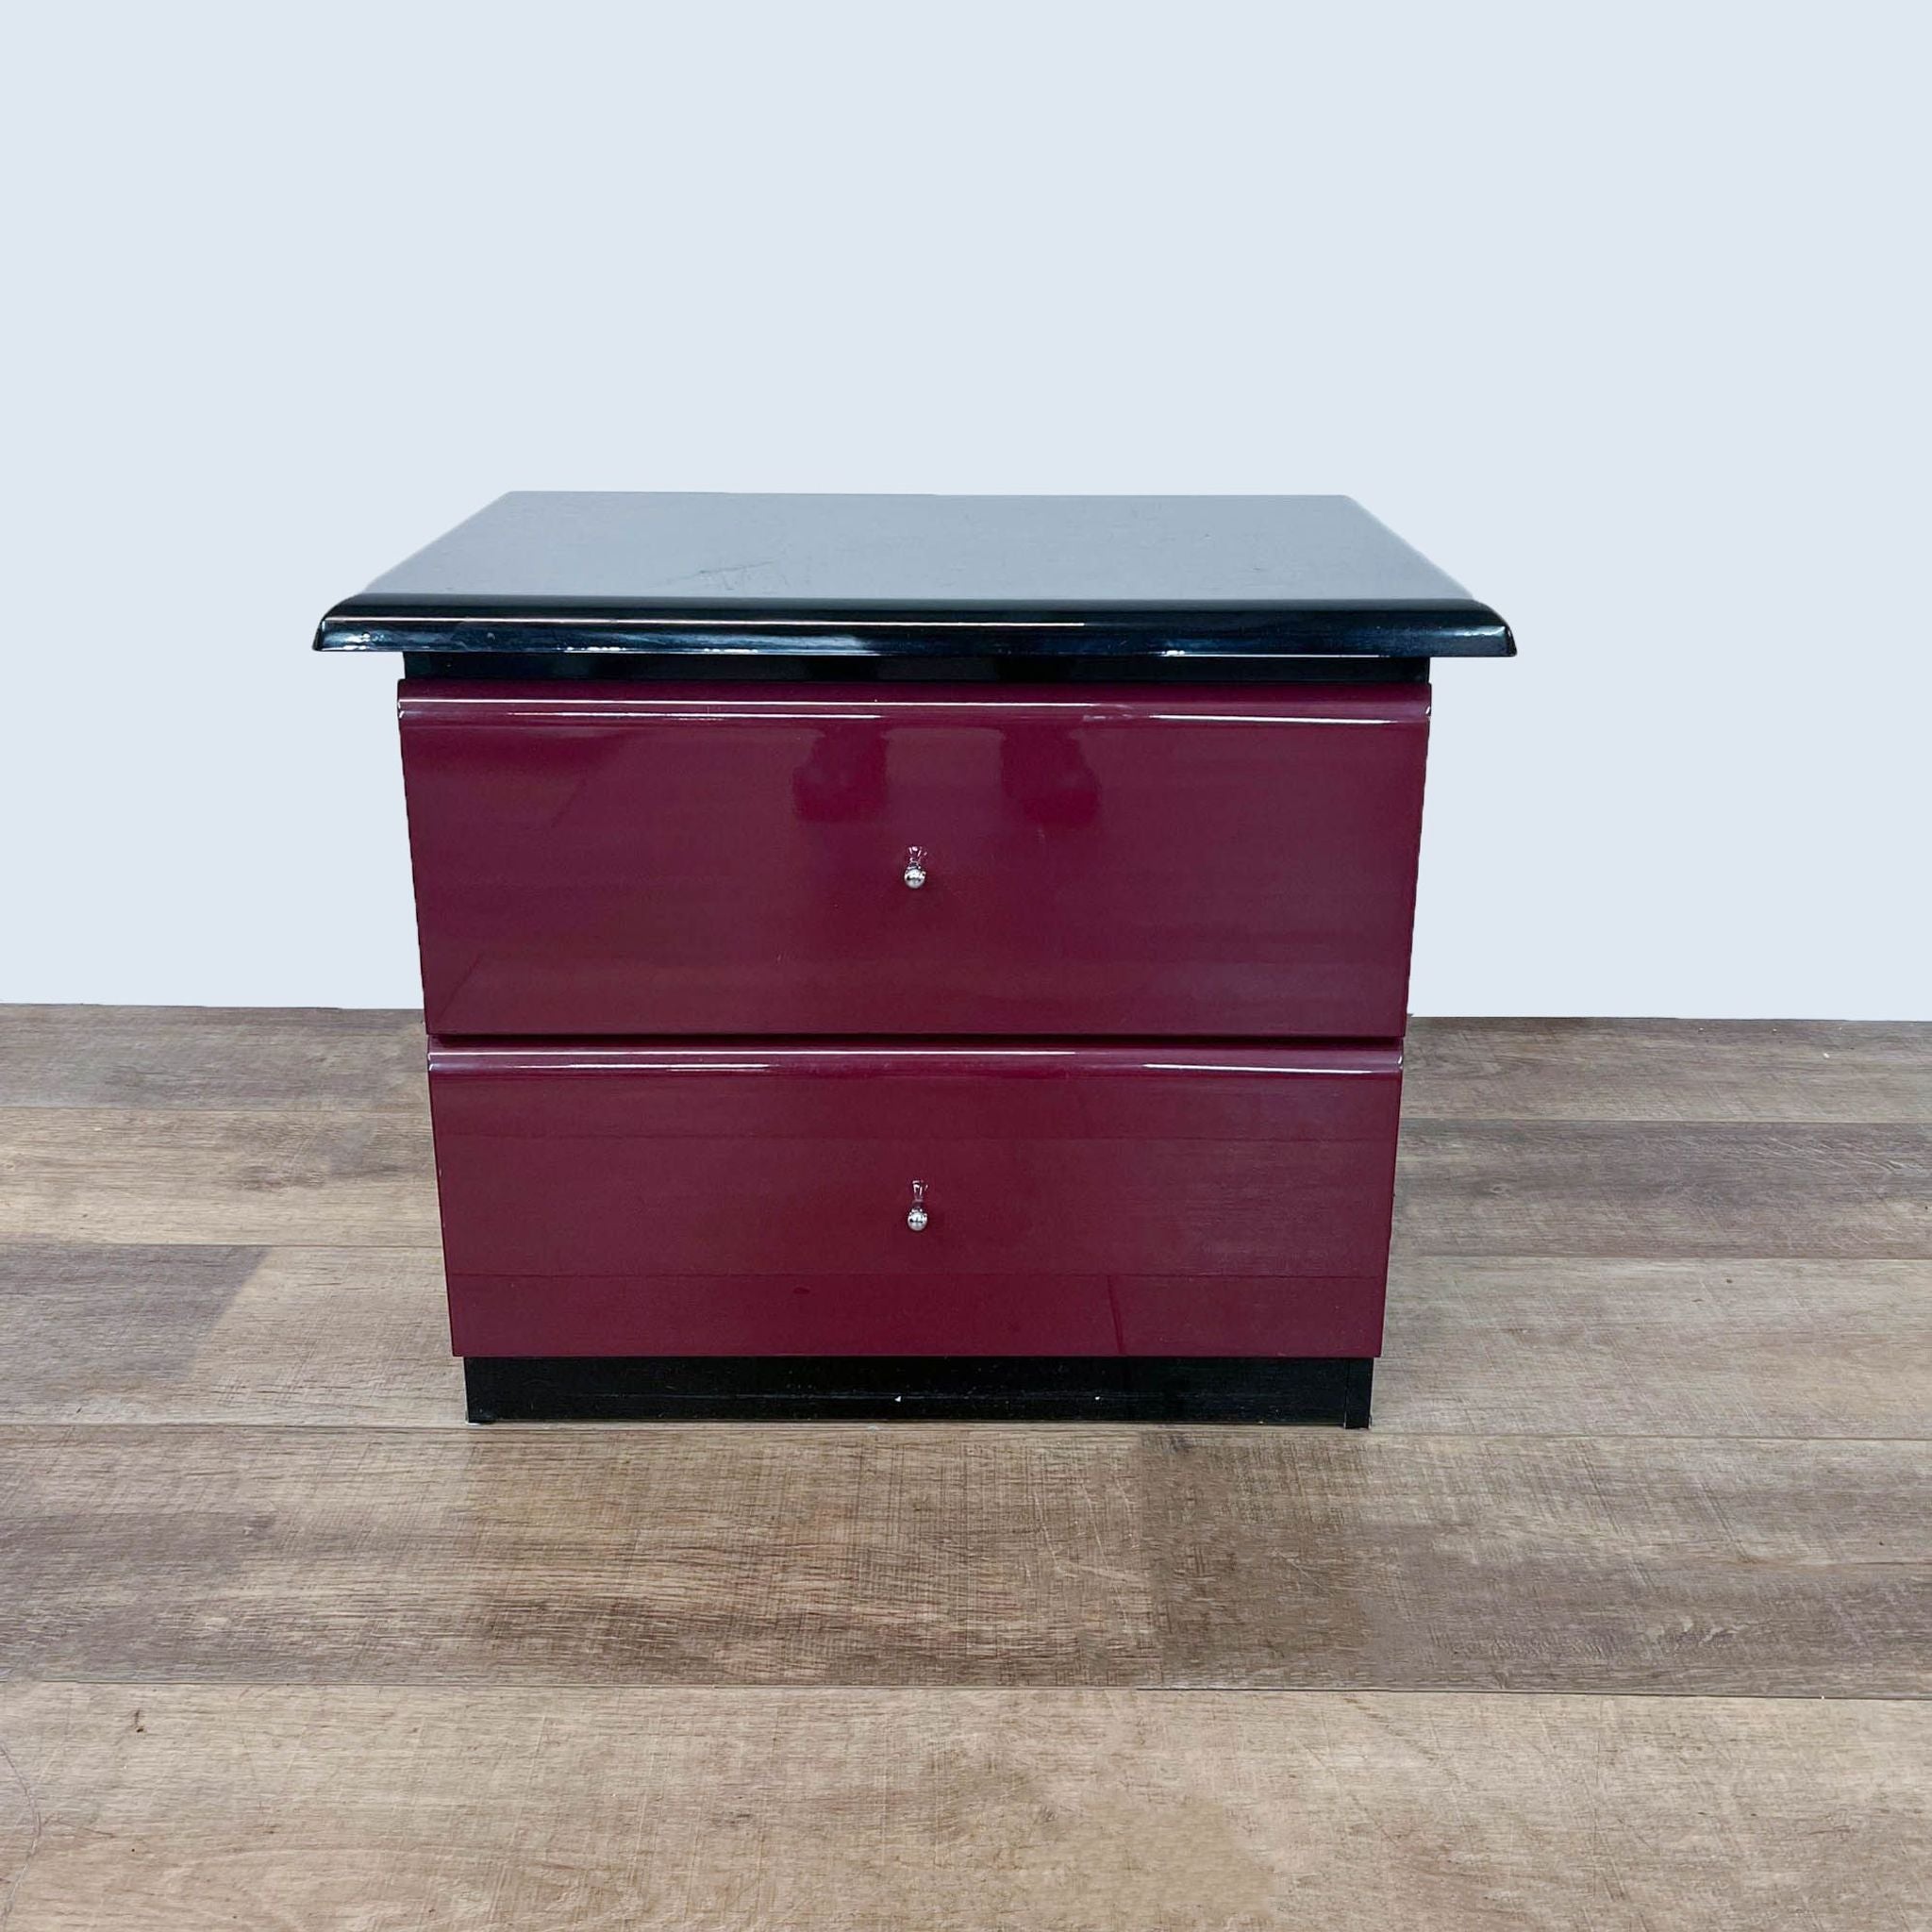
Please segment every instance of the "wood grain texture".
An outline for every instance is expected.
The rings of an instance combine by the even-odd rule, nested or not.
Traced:
[[[1387,1347],[1376,1375],[1376,1430],[1388,1433],[1922,1437],[1932,1431],[1932,1262],[1659,1261],[1403,1255],[1393,1266]],[[0,1305],[6,1308],[8,1374],[0,1379],[0,1420],[462,1427],[460,1373],[449,1357],[440,1260],[433,1250],[0,1243]]]
[[[1924,1925],[1932,1881],[1932,1705],[1639,1699],[874,1690],[571,1692],[194,1688],[0,1687],[0,1900],[11,1883],[11,1932],[195,1932],[218,1924],[383,1932],[493,1928],[779,1927],[843,1932],[1117,1932],[1370,1926],[1380,1932],[1903,1932]]]
[[[1932,1257],[1932,1128],[1899,1125],[1418,1121],[1402,1128],[1395,1240],[1409,1254],[1558,1255],[1665,1258],[1708,1257],[1874,1259]]]
[[[8,1558],[0,1581],[0,1674],[56,1678],[616,1684],[972,1683],[1472,1689],[1890,1696],[1932,1693],[1932,1443],[1363,1438],[1325,1431],[671,1426],[476,1432],[109,1427],[0,1430]]]
[[[0,1376],[0,1422],[208,1422],[339,1425],[360,1423],[461,1427],[464,1416],[460,1366],[451,1357],[441,1261],[434,1249],[341,1249],[0,1242],[0,1307],[6,1311],[7,1373]]]
[[[39,1241],[234,1245],[436,1246],[440,1239],[427,1118],[411,1113],[0,1108],[0,1237]]]
[[[1198,1430],[1148,1441],[1141,1466],[1142,1532],[1158,1590],[1163,1683],[1212,1687],[1428,1688],[1777,1695],[1932,1694],[1932,1444],[1914,1443],[1390,1437],[1367,1440],[1251,1430]]]
[[[469,1431],[447,1352],[416,1015],[0,1008],[0,1923],[10,1932],[91,1928],[598,1926],[1268,1927],[1344,1924],[1488,1931],[1898,1932],[1932,1922],[1932,1247],[1926,1243],[1932,1029],[1809,1023],[1419,1022],[1412,1045],[1402,1215],[1374,1431],[675,1426]]]
[[[425,1112],[425,1043],[419,1012],[282,1008],[135,1008],[62,1006],[0,1006],[0,1108],[125,1108],[145,1109]]]
[[[1385,1352],[1376,1368],[1374,1426],[1381,1434],[1922,1438],[1932,1432],[1932,1262],[1590,1259],[1581,1257],[1398,1256],[1391,1269]]]
[[[1932,1023],[1685,1021],[1641,1019],[1417,1019],[1410,1021],[1404,1108],[1411,1118],[1694,1122],[1932,1123]]]
[[[1135,1431],[666,1425],[652,1428],[427,1431],[75,1427],[0,1430],[0,1675],[319,1682],[616,1683],[1135,1683],[1156,1679],[1156,1649],[1134,1487]]]

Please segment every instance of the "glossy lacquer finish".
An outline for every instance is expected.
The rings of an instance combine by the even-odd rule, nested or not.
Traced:
[[[439,1035],[980,1035],[1395,1038],[1403,1031],[1428,706],[1427,686],[1383,684],[1208,691],[1050,687],[1035,696],[967,686],[745,696],[743,688],[410,683],[402,689],[402,725],[428,1024]]]
[[[1424,658],[1507,655],[1514,648],[1503,620],[1349,498],[1335,496],[915,496],[518,492],[505,496],[327,613],[316,637],[318,649],[586,659],[724,657],[825,666],[938,656],[1035,668],[1107,659],[1234,659],[1252,666],[1312,656]]]
[[[484,1046],[432,1043],[431,1083],[455,1347],[465,1356],[1371,1356],[1378,1350],[1400,1077],[1395,1049],[1331,1046],[933,1046],[758,1042],[681,1047],[564,1042]]]

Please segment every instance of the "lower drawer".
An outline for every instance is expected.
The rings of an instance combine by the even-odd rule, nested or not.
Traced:
[[[478,1046],[432,1043],[430,1075],[454,1344],[462,1356],[925,1355],[1368,1356],[1379,1348],[1399,1096],[1399,1052],[1383,1047],[711,1045],[553,1042]]]

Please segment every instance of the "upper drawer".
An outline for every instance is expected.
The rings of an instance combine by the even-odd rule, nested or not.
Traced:
[[[408,683],[401,714],[428,1028],[438,1034],[776,1034],[1395,1037],[1404,1025],[1429,693],[1419,684],[1191,691],[1056,688],[1038,697],[979,688],[765,689]]]

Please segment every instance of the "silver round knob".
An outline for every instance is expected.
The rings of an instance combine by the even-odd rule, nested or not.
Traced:
[[[907,1226],[914,1233],[922,1231],[928,1225],[929,1216],[924,1204],[924,1184],[921,1181],[913,1181],[912,1186],[913,1203],[907,1215]]]
[[[922,889],[926,882],[925,850],[915,846],[908,848],[907,861],[903,874],[904,884],[911,890]]]

